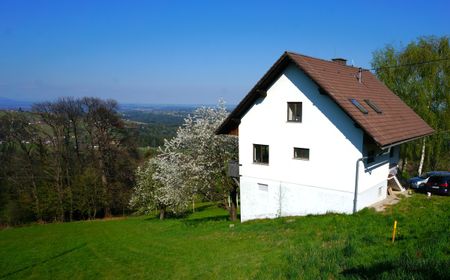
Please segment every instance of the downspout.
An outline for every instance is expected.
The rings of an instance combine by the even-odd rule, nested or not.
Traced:
[[[358,159],[357,158],[356,164],[356,168],[355,185],[354,197],[353,204],[353,214],[357,212],[357,206],[358,190],[359,172],[359,163],[368,158],[369,157],[362,157]]]
[[[355,187],[353,205],[353,214],[357,212],[357,207],[358,193],[359,175],[359,163],[368,158],[369,157],[362,157],[356,160],[356,170],[355,183]],[[376,155],[376,157],[382,156],[390,153],[390,151],[391,147],[389,147],[387,152]]]

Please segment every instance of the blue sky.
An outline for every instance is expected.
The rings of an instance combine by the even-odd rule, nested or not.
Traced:
[[[230,104],[237,104],[284,51],[289,50],[326,59],[343,56],[358,66],[369,67],[373,51],[390,44],[402,46],[422,35],[448,36],[450,32],[450,1],[263,1],[156,1],[87,1],[1,0],[0,5],[0,97],[32,101],[52,100],[60,96],[95,96],[114,99],[124,103],[193,104],[214,104],[221,96]]]

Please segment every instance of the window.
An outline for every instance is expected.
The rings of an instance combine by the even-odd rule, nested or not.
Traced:
[[[356,107],[364,114],[368,114],[368,111],[355,99],[349,99],[352,104]]]
[[[294,159],[296,159],[309,160],[309,156],[310,150],[306,148],[294,148]]]
[[[266,184],[261,183],[257,183],[258,185],[259,190],[262,191],[263,191],[267,192],[268,190],[268,185]]]
[[[382,114],[382,110],[372,101],[368,99],[364,99],[364,100],[376,113],[381,114]]]
[[[289,102],[287,103],[288,105],[287,120],[290,122],[302,122],[302,103],[300,102]]]
[[[253,162],[255,163],[268,164],[269,162],[269,147],[268,145],[264,145],[254,144],[253,147]]]

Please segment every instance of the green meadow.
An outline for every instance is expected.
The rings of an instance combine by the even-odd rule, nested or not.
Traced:
[[[0,279],[450,279],[450,198],[435,196],[428,198],[421,194],[415,194],[381,213],[366,208],[355,215],[330,214],[317,216],[294,217],[238,223],[227,221],[227,212],[213,204],[203,204],[198,206],[195,213],[162,221],[153,216],[132,217],[90,221],[27,226],[0,230]],[[395,243],[391,242],[394,220],[398,220],[398,232]]]

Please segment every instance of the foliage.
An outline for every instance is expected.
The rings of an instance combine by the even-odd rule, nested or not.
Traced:
[[[440,169],[447,170],[450,165],[450,65],[450,45],[448,37],[422,37],[410,43],[405,48],[397,49],[390,45],[373,53],[372,67],[376,69],[376,74],[386,85],[431,126],[436,130],[435,134],[427,138],[426,143],[425,170],[436,170]],[[415,167],[419,164],[422,148],[422,141],[416,141],[402,146],[402,154],[403,162],[408,162]],[[431,61],[431,63],[420,63]]]
[[[165,141],[164,146],[160,148],[160,153],[156,158],[152,159],[142,168],[137,171],[137,178],[138,182],[135,188],[135,194],[130,204],[146,209],[153,207],[174,212],[186,209],[194,195],[199,195],[210,200],[225,197],[233,186],[226,174],[225,169],[227,161],[237,157],[237,139],[233,137],[215,134],[215,130],[222,122],[228,114],[223,102],[215,108],[202,107],[195,110],[192,116],[190,115],[184,120],[184,124],[178,129],[176,137]],[[144,194],[145,190],[149,193]]]
[[[188,115],[194,111],[194,107],[172,106],[155,106],[150,107],[138,108],[133,109],[129,108],[122,112],[122,117],[128,124],[128,126],[134,130],[137,145],[141,147],[158,147],[164,145],[164,139],[170,139],[176,136],[177,129]]]
[[[62,221],[107,216],[113,213],[123,213],[128,204],[130,189],[134,181],[133,172],[137,155],[135,146],[117,112],[117,102],[86,97],[81,99],[63,98],[57,101],[34,104],[32,112],[7,112],[0,117],[0,159],[3,163],[0,167],[0,213],[0,224],[15,224],[32,221]]]
[[[76,274],[78,278],[115,279],[144,278],[159,279],[387,279],[450,279],[450,241],[448,233],[450,217],[450,198],[435,196],[428,198],[421,194],[416,194],[387,209],[385,213],[377,213],[372,210],[364,210],[354,215],[329,214],[320,216],[290,217],[272,220],[264,220],[232,224],[227,220],[227,212],[213,204],[198,204],[195,213],[184,218],[161,221],[151,216],[132,218],[30,226],[0,230],[0,278],[11,279],[41,278],[50,279],[72,278]],[[391,237],[394,220],[398,221],[398,239],[392,244]]]
[[[162,168],[161,166],[165,162],[159,162],[153,158],[144,163],[143,167],[138,167],[136,173],[136,182],[130,202],[131,206],[137,209],[137,213],[143,213],[147,214],[156,209],[167,209],[172,212],[176,213],[185,209],[186,194],[184,193],[182,188],[177,188],[173,187],[174,183],[173,181],[171,185],[165,184],[167,185],[162,184],[156,177],[157,168]],[[167,173],[171,166],[165,166],[164,169]]]

